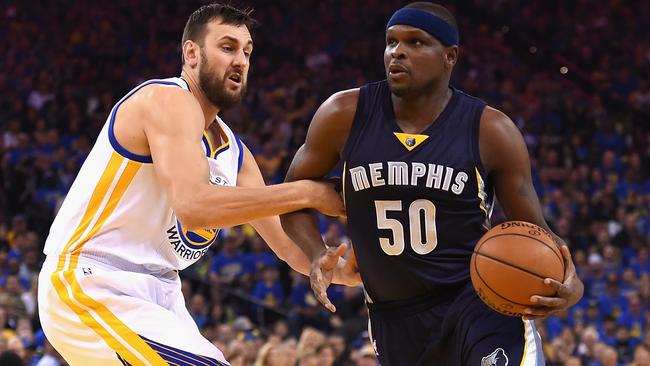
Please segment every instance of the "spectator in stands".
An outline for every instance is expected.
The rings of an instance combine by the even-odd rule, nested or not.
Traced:
[[[246,274],[246,265],[244,255],[240,252],[239,247],[243,241],[243,237],[237,234],[233,233],[227,236],[223,241],[223,248],[221,252],[214,257],[210,269],[210,278],[214,284],[230,286],[234,286],[238,284]]]

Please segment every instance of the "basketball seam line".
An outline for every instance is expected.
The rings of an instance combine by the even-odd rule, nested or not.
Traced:
[[[476,260],[474,263],[475,271],[476,275],[480,278],[481,282],[495,295],[505,300],[514,304],[526,307],[530,307],[531,305],[519,303],[515,301],[513,301],[503,296],[494,290],[485,280],[481,274],[478,270],[478,265]],[[515,314],[521,314],[523,317],[523,312],[518,312]]]
[[[497,258],[492,257],[492,256],[481,253],[476,253],[476,254],[493,260],[500,263],[514,268],[524,272],[541,279],[543,280],[546,278],[551,278],[549,277],[545,277],[526,269]]]
[[[562,257],[556,253],[550,245],[545,242],[538,239],[532,236],[515,233],[506,233],[502,234],[498,234],[490,237],[483,241],[479,243],[475,246],[474,252],[477,253],[476,250],[485,243],[490,240],[497,237],[504,236],[512,235],[525,237],[539,242],[549,248],[553,253],[560,261],[564,270],[564,262]]]

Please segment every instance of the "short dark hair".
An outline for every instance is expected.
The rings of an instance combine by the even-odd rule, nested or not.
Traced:
[[[428,12],[440,18],[450,25],[458,33],[458,28],[456,19],[452,13],[445,7],[441,5],[435,3],[424,1],[417,1],[404,6],[404,8],[412,8]]]
[[[257,21],[251,15],[254,9],[250,8],[240,9],[229,4],[213,3],[214,4],[203,5],[189,16],[188,20],[184,28],[181,45],[186,41],[191,40],[202,46],[206,32],[206,24],[213,20],[218,18],[224,24],[239,26],[244,25],[251,31],[256,27]]]

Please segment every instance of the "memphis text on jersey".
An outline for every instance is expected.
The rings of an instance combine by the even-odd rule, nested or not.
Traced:
[[[427,188],[440,189],[444,191],[450,191],[457,195],[462,194],[469,177],[467,173],[463,171],[458,171],[451,167],[435,164],[426,164],[418,162],[409,162],[389,161],[385,162],[370,163],[366,166],[359,166],[349,169],[350,178],[354,191],[359,191],[373,187],[377,187],[386,185],[403,186],[417,186],[424,183]]]

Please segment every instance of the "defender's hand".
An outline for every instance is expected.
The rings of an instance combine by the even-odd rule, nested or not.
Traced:
[[[335,190],[335,186],[332,182],[324,181],[308,181],[310,185],[308,192],[308,194],[312,203],[311,207],[312,207],[326,215],[336,217],[345,216],[345,210],[342,198],[339,193]]]
[[[311,268],[310,277],[311,288],[319,301],[331,312],[335,312],[336,308],[329,299],[326,292],[332,281],[333,276],[339,262],[340,257],[344,255],[347,249],[347,245],[343,244],[337,247],[330,247],[320,253],[321,254],[313,259]]]
[[[584,286],[581,280],[577,276],[575,266],[572,260],[569,249],[565,244],[560,247],[563,256],[565,267],[564,283],[548,278],[544,280],[544,284],[556,290],[556,297],[548,297],[536,295],[531,296],[530,301],[538,305],[525,309],[525,319],[533,319],[542,318],[566,309],[575,304],[582,298],[584,290]]]

